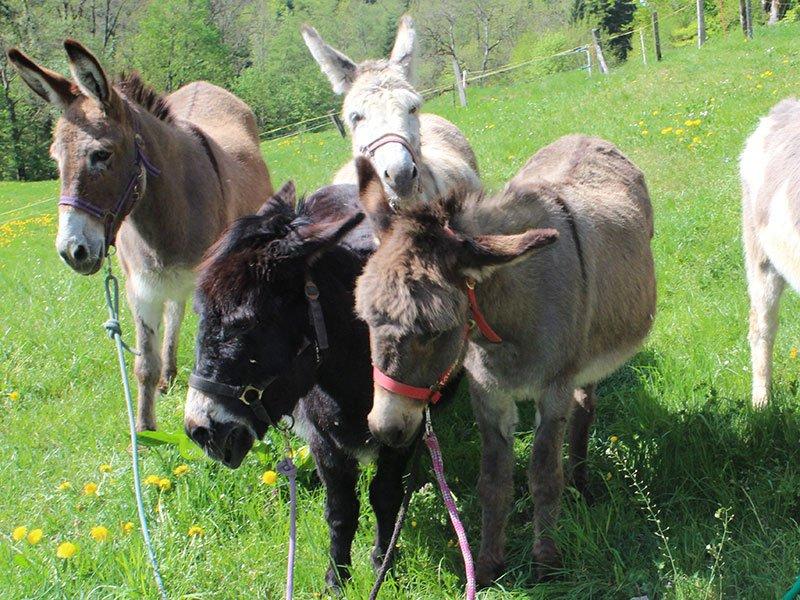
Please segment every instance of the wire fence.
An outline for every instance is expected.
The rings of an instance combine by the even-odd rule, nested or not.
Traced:
[[[466,88],[469,84],[484,81],[490,78],[524,69],[540,63],[573,57],[578,58],[571,68],[558,68],[557,71],[584,70],[591,73],[597,61],[593,54],[591,42],[586,44],[547,55],[539,56],[520,62],[503,65],[490,70],[473,75],[465,75],[461,81],[442,86],[426,88],[419,92],[426,101],[448,92],[456,92],[459,86]],[[344,129],[340,120],[338,122],[338,111],[328,111],[328,112],[270,129],[260,134],[262,141],[274,142],[331,127],[338,127],[344,136]],[[648,23],[636,28],[604,37],[602,41],[605,44],[622,37],[640,34],[651,31],[652,25]],[[694,8],[695,3],[688,3],[658,18],[663,22],[686,11]],[[644,38],[643,36],[641,52],[646,53]],[[591,41],[591,33],[586,33],[584,38]]]

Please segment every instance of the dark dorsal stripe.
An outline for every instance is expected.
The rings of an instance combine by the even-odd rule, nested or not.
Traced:
[[[213,152],[207,137],[199,127],[192,123],[187,123],[190,129],[203,147],[209,159],[216,174],[220,187],[221,192],[224,194],[219,166],[216,158]]]
[[[580,239],[578,232],[576,223],[572,212],[565,200],[558,194],[553,198],[564,214],[569,225],[578,256],[581,270],[583,285],[586,286],[587,281],[587,277],[584,256]]]

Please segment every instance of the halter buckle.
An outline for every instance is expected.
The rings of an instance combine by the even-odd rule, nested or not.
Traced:
[[[305,285],[305,294],[308,300],[315,300],[319,299],[320,295],[319,289],[314,282],[309,280]]]
[[[239,398],[245,405],[250,406],[251,402],[247,400],[247,396],[248,392],[253,391],[257,393],[257,398],[256,396],[257,401],[261,401],[264,390],[255,387],[251,385],[247,385],[244,389],[242,393]]]
[[[473,290],[475,289],[476,285],[476,280],[471,277],[467,277],[465,281],[465,284],[468,289]]]

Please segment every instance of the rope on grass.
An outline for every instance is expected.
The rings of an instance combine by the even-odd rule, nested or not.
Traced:
[[[167,600],[167,596],[150,536],[142,497],[141,482],[138,460],[138,448],[133,406],[124,353],[126,351],[133,352],[122,339],[119,318],[119,284],[117,279],[113,274],[111,264],[111,254],[106,255],[105,296],[109,318],[103,326],[115,343],[121,378],[126,404],[131,445],[134,486],[138,514],[143,538],[151,565],[158,590],[162,600]]]

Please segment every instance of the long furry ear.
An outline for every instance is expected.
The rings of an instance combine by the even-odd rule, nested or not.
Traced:
[[[59,74],[37,64],[25,54],[16,48],[10,48],[7,52],[8,60],[17,71],[29,88],[46,101],[62,109],[66,108],[74,100],[79,97],[79,92],[71,81]]]
[[[289,180],[271,197],[260,207],[256,214],[260,216],[264,216],[276,208],[280,208],[287,207],[293,210],[296,203],[296,188],[293,181]]]
[[[108,77],[96,57],[77,41],[68,38],[64,43],[64,47],[68,56],[70,70],[82,93],[91,98],[105,107],[111,107],[114,92],[109,83]]]
[[[459,266],[463,273],[479,281],[501,266],[508,265],[525,258],[535,250],[549,245],[557,241],[559,234],[556,229],[531,229],[523,233],[508,235],[483,235],[464,240],[459,255]]]
[[[400,21],[393,49],[390,56],[390,61],[401,66],[408,80],[412,81],[415,74],[416,40],[416,34],[413,21],[410,15],[404,15]]]
[[[360,155],[355,161],[359,184],[359,199],[362,206],[369,216],[377,236],[380,240],[388,231],[395,214],[390,204],[382,182],[369,159]]]
[[[305,23],[301,28],[301,34],[309,50],[323,72],[329,80],[335,93],[340,95],[346,93],[350,88],[355,78],[357,66],[350,58],[325,43],[315,29]]]

